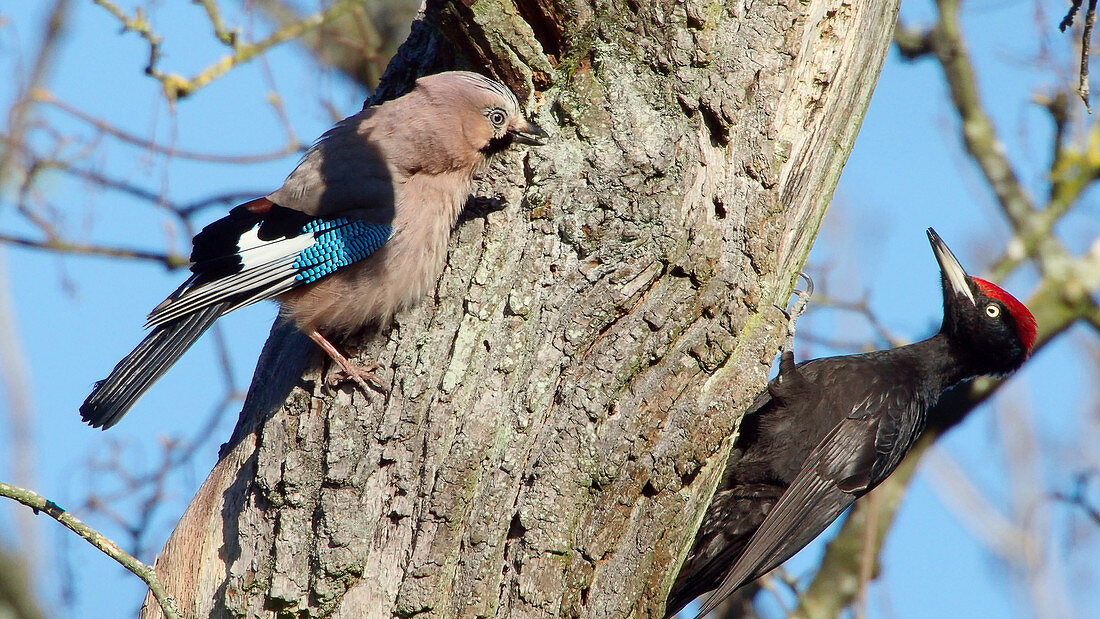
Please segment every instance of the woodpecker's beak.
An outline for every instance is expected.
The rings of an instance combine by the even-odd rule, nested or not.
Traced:
[[[956,295],[965,296],[975,306],[976,302],[970,287],[967,274],[961,265],[947,246],[933,228],[928,228],[927,233],[929,240],[938,262],[944,279]]]
[[[515,128],[509,130],[514,142],[529,145],[539,146],[545,145],[548,135],[543,129],[533,122],[526,121],[526,125],[521,127]]]

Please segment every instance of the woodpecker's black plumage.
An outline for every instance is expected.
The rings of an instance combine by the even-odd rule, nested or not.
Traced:
[[[893,472],[925,427],[927,411],[948,387],[980,375],[1008,373],[1018,368],[1030,353],[1035,341],[1035,319],[1023,304],[992,283],[968,275],[931,227],[927,232],[941,269],[945,313],[940,332],[925,340],[895,349],[795,363],[789,350],[781,358],[780,371],[746,413],[723,476],[668,599],[666,611],[671,616],[696,597],[714,589],[699,615],[707,614],[734,591],[778,566],[815,538],[858,498],[871,490]]]

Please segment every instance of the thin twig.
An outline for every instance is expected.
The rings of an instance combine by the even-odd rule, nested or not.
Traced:
[[[1073,490],[1070,494],[1059,491],[1055,491],[1048,494],[1050,499],[1068,504],[1072,506],[1081,508],[1084,512],[1096,525],[1100,526],[1100,509],[1087,501],[1087,489],[1090,481],[1100,473],[1097,469],[1091,469],[1075,475]]]
[[[909,342],[893,334],[882,322],[871,308],[867,294],[864,294],[863,298],[857,301],[838,299],[825,295],[820,295],[815,301],[815,309],[825,308],[854,313],[862,317],[875,333],[877,339],[889,347],[895,347],[903,345]],[[823,339],[822,344],[827,342]],[[856,349],[863,348],[857,346]]]
[[[189,259],[185,256],[178,254],[159,253],[133,249],[129,249],[73,242],[57,238],[41,240],[29,239],[8,234],[0,233],[0,243],[6,243],[36,249],[46,250],[63,253],[146,260],[159,263],[170,269],[180,268],[189,264]]]
[[[248,164],[275,160],[291,154],[303,152],[305,147],[292,132],[288,132],[289,139],[285,146],[274,151],[252,155],[226,155],[184,150],[156,143],[150,140],[127,132],[105,121],[92,116],[63,101],[56,98],[49,92],[43,89],[38,89],[33,93],[36,101],[53,106],[103,133],[144,150],[177,158],[208,162],[221,163]]]
[[[34,434],[34,413],[28,378],[29,368],[20,339],[13,302],[6,281],[0,281],[0,344],[4,359],[0,361],[0,375],[5,383],[8,402],[7,437],[11,469],[16,482],[32,486],[35,475],[35,451],[31,438]],[[8,131],[0,145],[0,186],[19,177],[18,148],[27,138],[35,118],[33,92],[47,80],[64,38],[64,28],[70,14],[71,0],[55,0],[41,26],[41,36],[28,75],[9,75],[9,81],[18,88],[17,97],[7,115]],[[21,515],[15,522],[21,539],[20,551],[25,557],[29,574],[34,576],[41,562],[38,534],[30,518]],[[0,280],[6,280],[8,268],[0,263]]]
[[[931,33],[935,54],[943,68],[953,103],[960,117],[962,134],[967,151],[978,165],[1006,215],[1017,229],[1026,230],[1035,211],[1031,197],[1025,191],[1016,174],[990,117],[982,105],[975,71],[962,36],[959,0],[939,0],[940,20]]]
[[[151,25],[140,8],[136,10],[134,17],[130,17],[111,0],[93,0],[114,16],[122,25],[124,30],[138,33],[149,45],[149,60],[145,70],[147,74],[160,81],[166,98],[171,102],[185,97],[206,86],[236,66],[249,61],[280,43],[297,38],[361,6],[363,0],[339,0],[327,8],[303,19],[281,26],[265,38],[255,43],[245,44],[222,23],[220,12],[207,1],[200,2],[206,9],[217,37],[231,47],[233,52],[214,62],[189,79],[175,73],[162,72],[157,66],[160,59],[160,48],[163,38],[154,32]]]
[[[145,582],[163,610],[166,617],[170,619],[177,619],[181,616],[173,600],[164,589],[153,567],[141,561],[123,550],[113,541],[87,525],[53,502],[32,491],[14,486],[0,481],[0,495],[14,500],[32,509],[35,513],[44,512],[106,554]]]
[[[45,80],[50,66],[56,55],[64,21],[69,9],[69,0],[59,0],[52,8],[40,47],[36,55],[30,72],[7,116],[8,132],[5,138],[6,144],[0,150],[0,181],[6,180],[11,172],[10,168],[15,154],[15,145],[22,144],[25,138],[25,134],[31,122],[32,115],[31,110],[35,101],[33,93]],[[13,76],[9,76],[10,82]]]
[[[1079,83],[1077,91],[1083,102],[1087,110],[1091,115],[1092,111],[1089,101],[1089,61],[1091,33],[1096,19],[1096,10],[1097,0],[1090,0],[1083,29],[1081,47],[1081,56],[1079,76]]]
[[[216,38],[224,44],[234,49],[236,49],[239,38],[239,31],[235,29],[231,31],[227,28],[221,15],[220,9],[217,3],[213,0],[196,0],[206,11]]]
[[[1081,98],[1089,114],[1093,112],[1089,102],[1089,64],[1091,32],[1095,23],[1097,0],[1089,0],[1089,4],[1087,9],[1082,33],[1080,66],[1078,87],[1076,91]],[[1075,17],[1079,10],[1083,0],[1072,0],[1072,4],[1059,25],[1059,29],[1063,32],[1073,23]]]
[[[1072,26],[1075,17],[1079,10],[1083,0],[1071,0],[1071,5],[1066,14],[1063,18],[1059,25],[1060,31],[1064,32],[1068,27]]]
[[[128,17],[122,9],[109,0],[92,0],[97,4],[103,7],[117,19],[123,25],[123,31],[133,31],[146,40],[149,46],[149,55],[145,70],[147,74],[156,78],[164,83],[166,76],[157,70],[156,66],[160,58],[160,45],[164,39],[154,32],[141,7],[136,8],[134,17]]]

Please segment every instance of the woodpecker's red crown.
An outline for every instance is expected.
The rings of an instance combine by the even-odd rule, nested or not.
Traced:
[[[998,286],[986,280],[971,276],[982,294],[1003,303],[1013,317],[1016,325],[1017,335],[1027,351],[1029,357],[1035,344],[1037,323],[1034,317],[1027,307],[1012,295]]]

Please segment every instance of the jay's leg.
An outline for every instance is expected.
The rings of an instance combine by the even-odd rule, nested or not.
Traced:
[[[375,385],[374,389],[384,393],[388,392],[387,385],[372,371],[378,367],[378,363],[372,363],[370,367],[364,367],[354,364],[345,356],[317,330],[313,329],[308,333],[309,337],[319,345],[335,362],[339,364],[348,377],[355,381],[364,392],[369,394],[372,389],[371,384]]]

